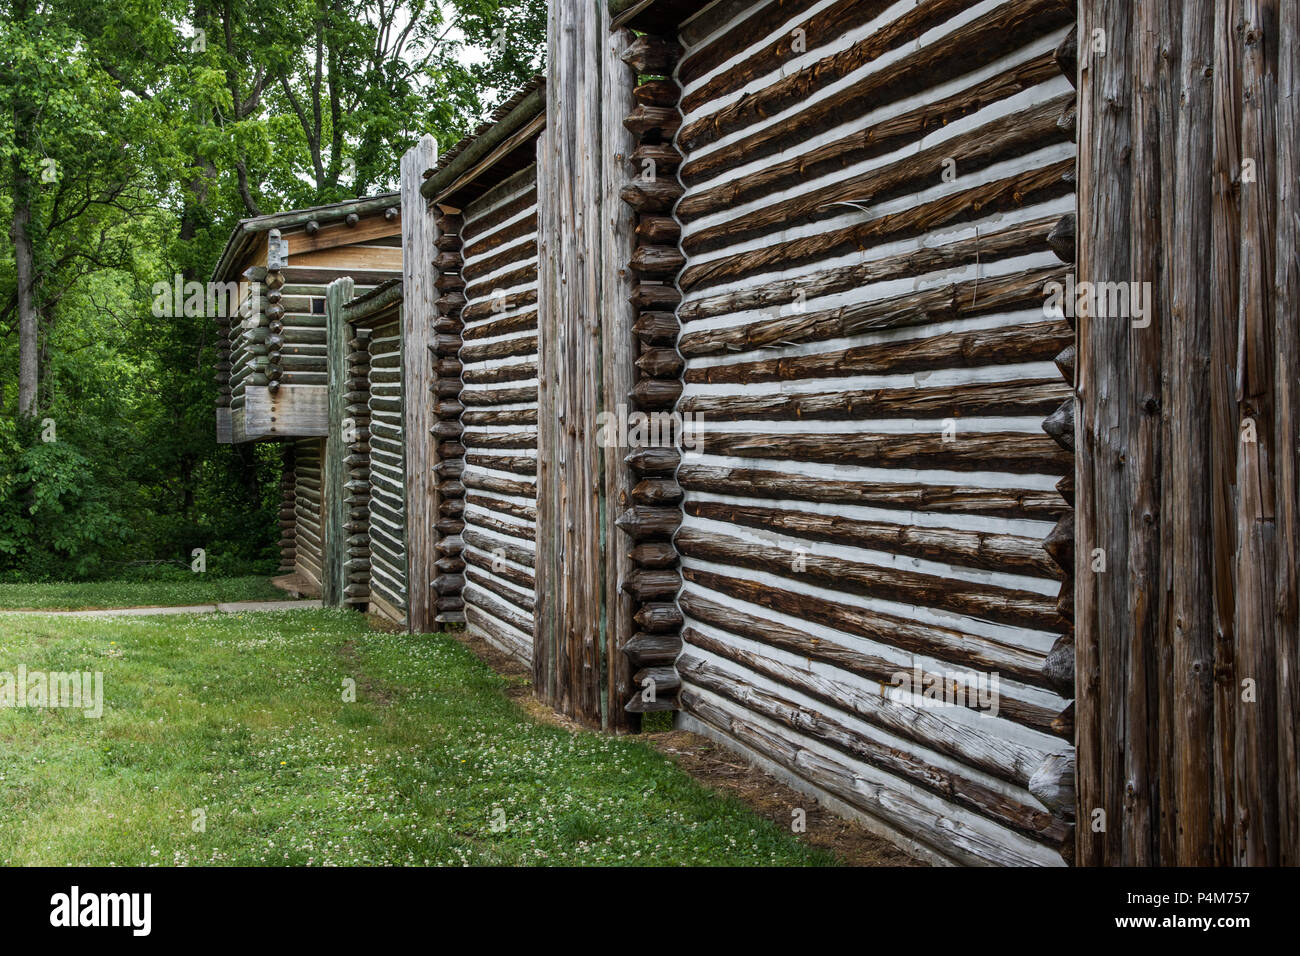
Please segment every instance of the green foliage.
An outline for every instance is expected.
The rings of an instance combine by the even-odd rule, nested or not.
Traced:
[[[31,425],[17,430],[11,423],[0,421],[0,558],[0,574],[20,574],[25,578],[40,580],[65,572],[82,577],[98,571],[106,553],[121,546],[128,536],[127,522],[115,509],[109,489],[97,480],[92,463],[68,442],[23,442],[17,432],[31,432]]]

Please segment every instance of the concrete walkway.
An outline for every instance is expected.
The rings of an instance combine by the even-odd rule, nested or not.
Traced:
[[[321,600],[289,600],[285,601],[251,601],[183,606],[139,607],[84,610],[0,610],[0,615],[9,614],[86,617],[147,616],[153,615],[231,613],[284,610],[315,609],[322,607]]]

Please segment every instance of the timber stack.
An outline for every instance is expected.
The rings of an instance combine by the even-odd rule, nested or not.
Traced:
[[[281,557],[279,571],[283,574],[293,574],[295,569],[296,551],[295,489],[296,483],[294,467],[294,447],[290,445],[285,448],[282,458],[281,503],[278,517],[280,532],[279,548]]]
[[[266,289],[266,308],[264,313],[267,324],[265,343],[266,348],[265,383],[271,394],[278,391],[283,373],[282,365],[284,338],[284,321],[285,309],[282,303],[282,291],[285,284],[284,269],[287,263],[287,242],[282,239],[279,229],[271,229],[268,236],[268,254],[266,275],[264,281]]]
[[[680,432],[673,414],[682,389],[683,360],[676,347],[679,327],[674,311],[681,299],[674,280],[686,262],[679,246],[681,229],[672,212],[683,191],[676,174],[682,158],[673,141],[681,125],[680,88],[672,74],[682,50],[672,38],[643,34],[630,44],[621,58],[633,70],[635,110],[623,121],[639,143],[630,157],[632,179],[619,194],[636,212],[635,247],[628,266],[638,281],[631,299],[639,312],[632,328],[638,340],[637,379],[630,396],[633,407],[659,422],[672,424],[647,430],[654,443],[640,444],[625,460],[634,473],[630,506],[616,524],[634,543],[629,555],[633,570],[620,587],[636,601],[634,617],[639,629],[622,649],[631,663],[634,693],[625,707],[632,714],[675,709],[681,682],[674,663],[681,649],[682,614],[676,602],[681,585],[678,555],[672,539],[681,522],[682,491],[675,474],[680,461]]]
[[[1047,685],[1072,703],[1052,723],[1055,730],[1073,741],[1075,684],[1075,642],[1074,619],[1075,557],[1074,471],[1072,466],[1055,486],[1067,507],[1044,542],[1043,548],[1060,570],[1062,578],[1057,607],[1063,630],[1050,649],[1042,666]],[[1051,756],[1030,781],[1028,791],[1068,824],[1073,835],[1076,812],[1075,757],[1071,754]],[[1073,392],[1043,423],[1043,430],[1073,459],[1075,452],[1075,397]],[[1072,212],[1063,215],[1048,233],[1047,244],[1054,254],[1073,269],[1076,261],[1076,214]],[[1062,74],[1076,90],[1078,84],[1077,25],[1063,39],[1054,56]],[[1072,341],[1054,358],[1054,364],[1073,390],[1075,383],[1077,344]],[[1057,121],[1058,128],[1075,142],[1077,127],[1077,103],[1071,99]],[[1061,847],[1063,858],[1072,863],[1076,852],[1072,835]],[[1063,318],[1077,334],[1077,323],[1073,309],[1063,309]]]
[[[462,593],[465,572],[463,529],[465,487],[462,481],[465,457],[461,417],[462,366],[458,357],[462,343],[463,322],[462,313],[465,304],[462,247],[462,220],[460,216],[438,211],[435,207],[430,214],[437,214],[435,247],[439,252],[433,264],[437,270],[434,328],[434,373],[431,386],[437,424],[431,430],[437,446],[436,453],[437,495],[439,502],[436,571],[433,587],[437,612],[434,620],[440,623],[464,623],[465,617]]]
[[[345,414],[342,437],[345,445],[346,510],[343,531],[347,542],[344,564],[343,595],[344,603],[365,609],[370,599],[370,539],[369,535],[370,469],[370,419],[369,398],[370,354],[369,350],[370,328],[353,328],[354,336],[347,342]]]

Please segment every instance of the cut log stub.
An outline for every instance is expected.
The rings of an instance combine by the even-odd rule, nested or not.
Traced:
[[[1047,235],[1047,245],[1060,260],[1066,263],[1074,263],[1076,256],[1076,217],[1074,213],[1068,213],[1060,219]]]
[[[633,470],[645,475],[660,474],[670,474],[676,470],[680,463],[681,459],[680,453],[675,449],[662,447],[646,447],[637,449],[627,455],[624,460]]]
[[[1075,481],[1073,473],[1068,473],[1056,483],[1056,489],[1063,499],[1073,508],[1075,501]]]
[[[314,236],[318,232],[320,227],[318,222],[315,220],[308,220],[305,225],[305,231],[310,236]]]
[[[1065,451],[1075,452],[1074,415],[1074,401],[1072,397],[1067,400],[1043,422],[1043,430],[1057,442]]]
[[[642,143],[632,154],[630,158],[632,172],[637,175],[641,175],[648,169],[670,174],[681,162],[681,153],[670,143]]]
[[[633,94],[636,102],[652,106],[675,106],[678,102],[680,95],[680,88],[674,80],[667,79],[650,80],[635,87]]]
[[[625,710],[630,713],[645,713],[667,711],[677,710],[676,696],[667,694],[662,695],[657,692],[653,701],[646,701],[644,691],[638,691],[625,706]]]
[[[651,35],[643,35],[636,38],[622,54],[622,59],[639,74],[667,76],[681,55],[682,49],[676,42],[663,37]]]
[[[644,688],[647,681],[653,682],[657,696],[667,693],[674,694],[681,686],[680,676],[675,667],[668,665],[654,665],[640,670],[633,675],[633,684],[639,688]]]
[[[675,633],[655,633],[637,632],[623,649],[634,667],[640,668],[656,664],[670,663],[675,660],[682,648],[681,636]]]
[[[458,252],[450,251],[441,252],[434,260],[433,264],[439,271],[446,272],[457,271],[461,268],[462,262],[461,256]]]
[[[683,187],[674,180],[661,177],[650,181],[634,180],[625,185],[620,192],[620,198],[640,213],[668,213],[683,193]]]
[[[631,496],[637,504],[654,506],[675,505],[681,501],[683,496],[683,489],[674,478],[645,478],[638,482],[632,489]]]
[[[685,264],[685,257],[676,246],[641,244],[635,250],[630,261],[630,266],[639,276],[660,278],[674,276]]]
[[[1057,125],[1060,130],[1072,141],[1077,141],[1077,106],[1072,102],[1058,120]]]
[[[670,541],[648,541],[638,543],[629,551],[628,556],[633,564],[641,568],[666,568],[675,566],[680,561],[676,550]]]
[[[635,362],[636,367],[647,375],[658,378],[678,378],[684,366],[684,360],[675,349],[667,348],[655,348],[645,352]]]
[[[1069,574],[1073,574],[1075,546],[1074,536],[1075,532],[1075,521],[1074,512],[1072,511],[1062,516],[1044,541],[1043,548],[1058,566]]]
[[[680,237],[680,226],[673,217],[654,214],[638,216],[638,224],[635,231],[638,240],[653,244],[675,244]]]
[[[1073,633],[1067,633],[1058,638],[1044,660],[1043,673],[1053,690],[1069,700],[1075,697],[1075,645]]]
[[[1077,350],[1075,345],[1069,345],[1056,356],[1054,361],[1063,378],[1072,385],[1075,380],[1075,373],[1077,361]]]
[[[1076,23],[1055,50],[1055,59],[1062,73],[1077,90],[1078,83],[1078,28]]]
[[[385,220],[391,222],[397,219],[400,214],[399,208],[394,206],[392,207],[387,207],[384,212]]]
[[[649,410],[658,410],[671,409],[682,392],[683,386],[681,381],[646,378],[640,380],[629,393],[629,397],[639,408]]]
[[[617,526],[636,541],[670,537],[682,522],[682,512],[677,507],[662,507],[634,506],[623,513],[616,521]]]
[[[354,227],[359,223],[359,217],[357,213],[349,213],[345,220],[346,224],[349,228]]]
[[[1073,752],[1049,754],[1029,779],[1028,791],[1058,817],[1073,820],[1076,815],[1076,758]]]
[[[1074,740],[1075,716],[1075,705],[1072,701],[1066,708],[1051,721],[1051,730],[1057,735],[1069,740]]]
[[[643,342],[653,345],[668,345],[675,342],[680,330],[680,324],[672,313],[666,312],[642,312],[633,325],[633,331]]]
[[[670,142],[680,127],[682,119],[681,115],[675,107],[659,107],[638,105],[635,110],[624,119],[624,126],[635,135],[643,138],[647,137]]]
[[[683,615],[676,603],[664,602],[645,603],[634,615],[634,619],[646,632],[659,633],[674,632],[680,629],[683,622]]]
[[[659,600],[671,600],[681,587],[681,576],[675,569],[640,569],[633,572],[621,585],[621,590],[633,596],[637,601],[644,602]]]
[[[635,286],[629,300],[636,307],[643,310],[674,310],[681,300],[681,293],[671,284],[651,282],[643,282]]]

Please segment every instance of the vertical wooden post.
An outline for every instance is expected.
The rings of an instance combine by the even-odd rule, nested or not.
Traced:
[[[346,583],[344,567],[347,553],[345,530],[347,498],[346,490],[347,472],[343,461],[349,450],[342,433],[347,389],[345,363],[349,334],[342,307],[353,298],[354,281],[349,277],[335,279],[327,288],[326,305],[328,387],[328,432],[324,445],[322,467],[322,601],[327,606],[342,605]]]
[[[434,425],[432,405],[433,359],[432,351],[436,271],[434,267],[436,233],[433,216],[420,192],[424,173],[438,160],[435,138],[427,134],[401,158],[400,196],[404,286],[401,324],[404,421],[406,448],[405,490],[407,514],[407,553],[408,627],[413,634],[435,631],[436,604],[431,585],[436,573],[437,520],[436,455],[431,430]]]
[[[1300,613],[1296,563],[1300,554],[1300,489],[1296,451],[1300,446],[1300,286],[1300,148],[1294,131],[1300,127],[1300,3],[1282,3],[1278,23],[1276,211],[1275,347],[1276,389],[1274,412],[1278,454],[1275,487],[1276,504],[1277,588],[1276,624],[1277,646],[1277,741],[1276,766],[1288,772],[1278,772],[1279,866],[1300,866],[1300,784],[1295,775],[1300,762],[1300,654]]]
[[[611,72],[623,79],[626,69],[617,58],[619,41],[611,42],[606,4],[575,4],[551,0],[548,23],[547,125],[538,146],[539,247],[539,377],[538,504],[534,673],[536,691],[554,708],[588,725],[625,730],[630,718],[614,701],[629,680],[619,650],[630,636],[630,613],[618,592],[618,540],[612,524],[621,490],[621,469],[610,470],[607,450],[598,446],[599,415],[623,403],[631,373],[630,312],[622,303],[625,257],[620,244],[630,242],[630,216],[616,196],[623,177],[618,155],[628,155],[621,120],[628,110],[626,100],[604,104],[603,97],[615,95]]]

